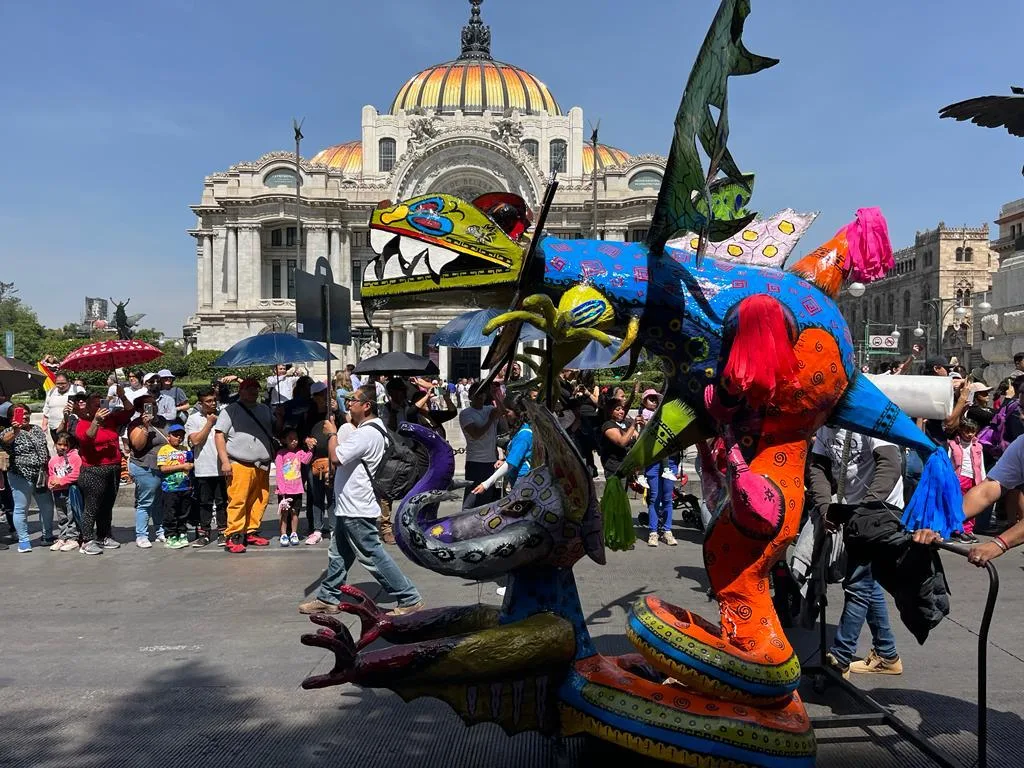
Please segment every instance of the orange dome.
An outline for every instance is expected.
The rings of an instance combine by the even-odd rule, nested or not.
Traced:
[[[622,150],[608,145],[597,144],[597,166],[598,170],[621,165],[629,161],[631,157],[628,153]],[[582,161],[584,174],[592,174],[594,167],[594,147],[586,143],[583,147]]]
[[[508,110],[518,110],[521,114],[538,115],[545,112],[551,115],[562,115],[555,99],[545,84],[527,71],[509,64],[489,59],[460,59],[430,67],[412,76],[399,91],[391,106],[390,114],[397,114],[399,110],[412,111],[416,109],[432,110],[438,114],[454,114],[457,110],[467,114],[480,114],[487,110],[500,114]]]
[[[359,174],[362,169],[362,143],[358,140],[339,144],[329,147],[319,152],[311,159],[311,163],[324,165],[330,168],[339,170],[346,174]]]

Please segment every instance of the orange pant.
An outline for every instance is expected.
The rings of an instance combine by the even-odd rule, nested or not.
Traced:
[[[227,507],[227,526],[224,532],[225,536],[259,530],[269,499],[269,470],[232,462],[232,473],[227,491],[228,500]]]

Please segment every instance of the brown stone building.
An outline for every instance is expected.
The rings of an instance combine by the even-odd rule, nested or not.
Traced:
[[[895,330],[900,334],[895,350],[903,356],[909,354],[912,344],[919,343],[923,349],[922,357],[938,354],[948,357],[955,356],[966,366],[979,363],[980,333],[975,334],[972,308],[992,287],[992,274],[998,269],[998,257],[990,248],[988,224],[978,227],[949,227],[942,221],[936,228],[916,233],[914,245],[895,252],[896,267],[887,278],[868,285],[862,296],[855,297],[845,290],[837,300],[853,334],[859,361],[874,366],[891,359],[891,355],[869,348],[866,340],[869,335],[891,335]]]

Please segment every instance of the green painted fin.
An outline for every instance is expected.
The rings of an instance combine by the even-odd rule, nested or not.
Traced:
[[[607,478],[605,489],[600,504],[603,522],[603,527],[605,546],[614,551],[623,551],[632,548],[636,540],[629,502],[621,478],[616,475]]]

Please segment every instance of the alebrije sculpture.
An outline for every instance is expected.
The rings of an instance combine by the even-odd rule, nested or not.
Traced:
[[[723,0],[701,49],[680,106],[669,162],[647,243],[563,240],[539,232],[528,242],[509,236],[526,218],[506,210],[500,223],[488,210],[441,193],[378,208],[371,217],[371,241],[379,256],[364,274],[362,293],[366,311],[462,298],[511,308],[491,324],[504,329],[489,354],[495,371],[510,361],[522,322],[545,329],[553,345],[543,372],[546,385],[587,342],[623,337],[620,353],[637,357],[641,346],[664,363],[667,384],[662,405],[605,489],[600,505],[582,461],[546,408],[534,409],[536,466],[502,502],[438,520],[435,512],[451,474],[451,450],[425,430],[409,428],[431,453],[431,470],[399,507],[397,537],[407,555],[436,572],[471,578],[511,577],[503,606],[438,609],[410,617],[386,618],[360,594],[346,609],[363,617],[363,637],[354,642],[340,621],[314,616],[325,629],[302,640],[335,651],[335,670],[305,683],[309,688],[346,682],[391,688],[407,698],[431,694],[451,703],[467,722],[497,721],[510,731],[530,729],[565,735],[586,733],[679,765],[813,766],[814,737],[798,693],[800,666],[775,614],[768,588],[768,570],[798,533],[808,439],[826,421],[910,447],[927,457],[921,483],[905,513],[907,525],[949,532],[960,525],[960,492],[948,458],[856,368],[851,335],[834,301],[845,279],[877,280],[893,265],[885,221],[877,209],[865,208],[829,241],[785,270],[729,259],[729,247],[708,256],[706,244],[761,231],[748,207],[754,177],[741,173],[728,150],[726,85],[729,75],[752,74],[777,62],[748,53],[741,41],[748,0]],[[585,552],[601,563],[600,525],[609,549],[628,549],[634,538],[622,478],[692,444],[717,466],[716,517],[703,545],[708,576],[720,610],[717,624],[650,595],[637,601],[627,617],[627,635],[640,654],[611,658],[595,653],[582,619],[571,566]],[[670,238],[694,232],[696,248],[667,246]],[[362,650],[377,637],[400,645],[377,651]],[[694,141],[700,141],[713,167],[703,169]]]

